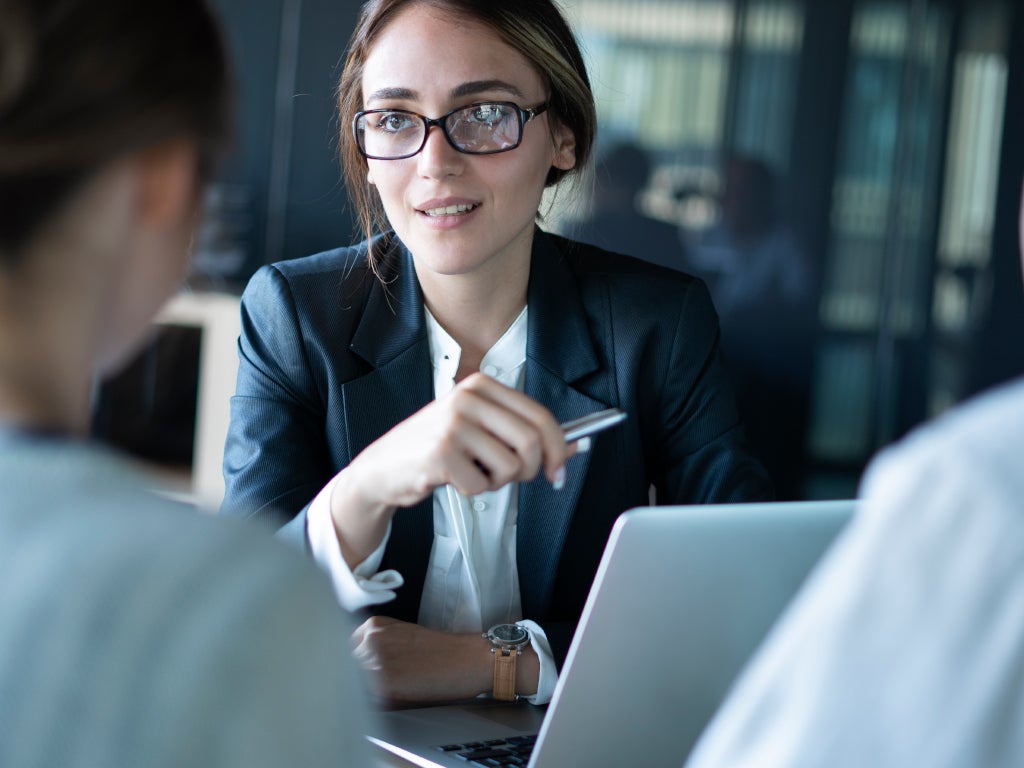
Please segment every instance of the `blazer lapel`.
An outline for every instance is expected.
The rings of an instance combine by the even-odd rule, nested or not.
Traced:
[[[529,311],[525,392],[549,408],[559,421],[567,421],[609,405],[574,388],[571,384],[600,369],[599,358],[586,323],[586,316],[577,284],[562,254],[547,235],[538,230],[535,237],[528,293]],[[524,615],[545,615],[548,606],[557,565],[589,465],[589,454],[573,457],[566,465],[566,482],[561,491],[555,491],[544,477],[520,485],[517,536],[517,560]]]
[[[372,371],[343,385],[342,392],[350,457],[354,457],[377,438],[430,402],[433,397],[432,368],[423,314],[423,298],[408,251],[396,242],[387,252],[389,269],[385,275],[385,284],[375,278],[365,308],[349,349],[372,366]],[[416,621],[433,539],[432,497],[412,507],[399,509],[393,519],[384,568],[399,564],[407,585],[398,591],[397,599],[382,608],[388,613],[408,621]]]
[[[341,386],[351,458],[383,433],[431,401],[433,390],[429,349],[424,320],[422,295],[408,252],[396,242],[386,253],[384,281],[374,279],[361,319],[350,344],[350,351],[365,360],[374,370]]]

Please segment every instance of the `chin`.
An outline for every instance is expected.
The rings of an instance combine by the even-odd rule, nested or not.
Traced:
[[[489,240],[474,236],[465,237],[448,235],[448,237],[417,238],[418,248],[410,245],[410,251],[419,263],[436,273],[450,276],[470,274],[492,260],[497,251]]]
[[[434,274],[451,277],[472,274],[481,266],[481,260],[478,254],[474,255],[473,259],[465,259],[453,258],[450,253],[434,259],[429,254],[420,261]]]

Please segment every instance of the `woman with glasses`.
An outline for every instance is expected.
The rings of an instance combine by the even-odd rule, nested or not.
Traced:
[[[772,495],[765,473],[744,447],[741,427],[717,357],[717,324],[707,293],[697,280],[547,234],[538,225],[543,192],[557,183],[556,196],[569,195],[590,154],[595,132],[595,106],[579,48],[559,9],[549,0],[504,4],[449,0],[373,0],[365,5],[350,43],[338,90],[342,155],[348,188],[368,239],[359,245],[265,267],[254,276],[244,295],[239,376],[225,458],[226,510],[252,509],[306,543],[330,572],[343,605],[376,613],[356,631],[356,647],[384,700],[401,703],[475,697],[549,699],[613,522],[622,510],[648,503],[653,485],[659,502],[702,503],[762,499]],[[627,421],[583,444],[567,443],[559,423],[611,406],[627,411]]]

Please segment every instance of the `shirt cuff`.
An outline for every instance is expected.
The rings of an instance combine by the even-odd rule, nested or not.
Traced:
[[[375,551],[353,569],[349,567],[342,554],[331,514],[330,500],[339,475],[336,475],[319,493],[310,504],[306,514],[306,533],[312,554],[316,562],[328,573],[338,601],[344,609],[353,612],[374,605],[392,601],[395,597],[395,590],[405,582],[397,570],[378,571],[390,533],[390,523],[381,544]]]
[[[532,704],[540,705],[550,703],[558,677],[557,669],[549,642],[544,631],[536,622],[528,620],[521,620],[516,622],[529,630],[532,647],[537,654],[540,662],[540,670],[536,693],[530,696],[521,697]]]

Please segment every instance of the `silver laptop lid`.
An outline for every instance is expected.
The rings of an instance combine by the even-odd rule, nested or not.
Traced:
[[[530,765],[539,768],[574,765],[605,766],[641,765],[651,768],[681,765],[742,667],[855,509],[853,500],[638,508],[622,514],[612,532],[546,717]]]

